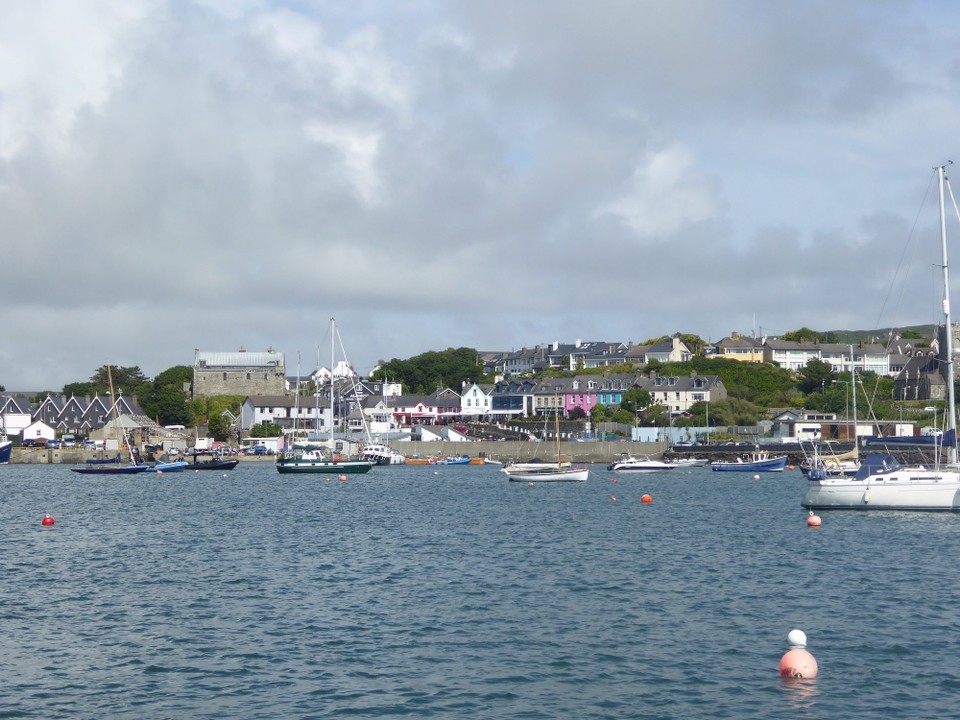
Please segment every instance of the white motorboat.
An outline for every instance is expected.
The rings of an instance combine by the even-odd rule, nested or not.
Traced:
[[[673,470],[678,467],[678,463],[672,463],[647,457],[639,459],[629,456],[614,462],[607,466],[607,470],[618,472],[644,473],[661,472]]]
[[[859,469],[853,477],[831,476],[822,470],[809,472],[810,485],[801,503],[803,507],[813,510],[834,509],[960,511],[960,473],[957,469],[956,419],[952,339],[953,329],[950,313],[949,281],[944,203],[945,167],[937,168],[939,187],[940,233],[942,257],[944,325],[942,329],[943,345],[940,349],[947,370],[946,385],[948,401],[948,431],[944,434],[941,447],[948,450],[947,469],[936,467],[932,469],[923,466],[901,467],[891,455],[882,453],[871,453],[863,460]],[[939,456],[933,464],[939,465]]]
[[[378,465],[403,465],[405,462],[405,457],[398,451],[386,445],[379,443],[367,443],[363,448],[360,454],[362,459],[370,461]]]

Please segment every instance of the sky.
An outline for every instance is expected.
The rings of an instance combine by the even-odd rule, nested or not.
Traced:
[[[0,382],[8,390],[54,390],[89,379],[102,365],[137,366],[149,377],[177,365],[193,365],[195,351],[282,350],[290,374],[329,364],[330,318],[335,318],[347,359],[363,374],[384,360],[457,347],[507,351],[558,341],[640,342],[680,331],[715,342],[732,333],[772,337],[798,328],[868,330],[938,322],[943,311],[935,167],[960,158],[960,9],[952,2],[707,0],[477,1],[49,0],[0,4],[0,231],[2,235]]]

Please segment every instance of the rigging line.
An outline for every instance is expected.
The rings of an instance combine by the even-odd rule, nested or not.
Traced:
[[[908,251],[916,236],[917,227],[927,201],[931,194],[936,176],[935,172],[931,177],[930,183],[927,189],[916,215],[905,245],[902,251],[894,274],[892,278],[875,324],[875,327],[880,328],[882,318],[884,314],[898,276],[901,271]],[[904,291],[902,288],[901,293],[901,298]]]

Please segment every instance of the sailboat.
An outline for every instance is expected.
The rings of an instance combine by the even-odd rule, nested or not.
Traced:
[[[102,464],[87,464],[81,467],[71,468],[74,472],[81,474],[113,475],[126,474],[138,474],[153,469],[148,465],[139,463],[134,448],[127,438],[126,431],[121,425],[118,414],[112,379],[111,366],[107,365],[108,382],[112,407],[112,419],[113,431],[117,433],[118,443],[126,446],[130,459],[129,464],[107,462]]]
[[[345,460],[327,455],[319,445],[307,445],[295,443],[291,450],[279,453],[276,460],[276,468],[279,473],[347,474],[367,473],[375,464],[368,460]],[[334,380],[332,371],[335,366],[336,338],[336,321],[331,317],[331,363],[330,396],[331,419],[328,442],[331,449],[333,445],[334,389]],[[316,409],[316,438],[319,438],[319,390],[315,393]]]
[[[933,469],[922,466],[901,467],[894,457],[888,453],[870,452],[862,461],[857,473],[852,477],[817,476],[811,483],[801,503],[803,507],[813,510],[836,509],[940,511],[960,511],[960,473],[957,469],[956,418],[952,337],[953,327],[951,319],[944,194],[944,187],[947,182],[944,165],[937,168],[939,194],[940,228],[943,278],[944,344],[942,357],[946,358],[948,407],[948,432],[944,434],[943,447],[948,449],[948,469],[939,467],[939,457]]]
[[[556,462],[536,461],[521,463],[513,463],[501,468],[501,472],[505,473],[510,481],[523,482],[582,482],[587,480],[590,470],[586,467],[574,467],[571,462],[562,460],[560,445],[559,420],[560,406],[556,401],[555,408]]]

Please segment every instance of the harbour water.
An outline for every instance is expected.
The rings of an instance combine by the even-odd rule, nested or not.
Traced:
[[[80,477],[64,466],[0,466],[0,547],[4,551],[0,597],[0,718],[402,718],[940,718],[955,715],[960,692],[958,652],[960,565],[955,558],[960,516],[898,513],[824,513],[822,528],[808,529],[800,503],[805,482],[798,471],[764,475],[714,474],[707,467],[659,475],[617,477],[597,464],[587,483],[535,486],[510,482],[492,466],[378,468],[350,478],[279,475],[269,464],[248,464],[231,471],[118,477]],[[816,681],[780,681],[777,667],[790,629],[803,628],[821,671]],[[51,528],[39,523],[45,512],[57,519]]]

